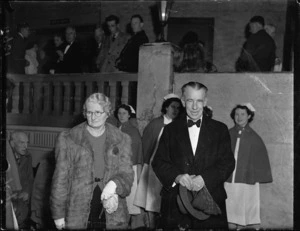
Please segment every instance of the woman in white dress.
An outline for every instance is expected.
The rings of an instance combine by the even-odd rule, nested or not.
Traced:
[[[227,193],[226,207],[227,211],[227,216],[230,229],[240,229],[244,227],[249,228],[249,224],[253,228],[258,228],[260,223],[260,197],[259,184],[272,182],[272,177],[270,164],[266,147],[262,139],[248,124],[253,120],[255,108],[249,103],[238,105],[231,111],[231,118],[234,120],[235,126],[229,130],[231,141],[232,151],[233,149],[236,162],[235,170],[225,184],[225,188]]]

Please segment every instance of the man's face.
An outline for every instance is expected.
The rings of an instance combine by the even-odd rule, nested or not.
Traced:
[[[67,28],[65,33],[66,39],[67,42],[70,43],[71,43],[75,40],[76,36],[76,32],[71,28]]]
[[[139,18],[132,18],[131,23],[131,27],[134,33],[136,33],[142,30],[143,24],[140,20]]]
[[[102,41],[102,39],[104,35],[103,29],[102,31],[100,28],[98,28],[96,29],[95,30],[94,36],[97,43],[101,43]]]
[[[93,128],[99,128],[103,126],[106,121],[106,120],[108,117],[106,112],[104,112],[104,110],[102,106],[95,102],[87,102],[86,107],[86,114],[88,125],[89,126]],[[95,114],[99,114],[98,116]]]
[[[183,105],[185,106],[188,117],[194,121],[200,119],[203,113],[203,108],[206,106],[207,102],[206,92],[203,88],[198,90],[189,86],[185,88],[185,89],[182,100]]]
[[[29,27],[25,27],[27,28],[22,28],[20,32],[21,32],[21,34],[25,37],[23,38],[28,38],[30,34],[30,30]]]
[[[26,155],[27,153],[28,142],[28,138],[26,134],[21,133],[17,135],[11,142],[12,149],[18,154],[21,155]]]
[[[257,33],[261,28],[260,29],[260,24],[256,22],[252,22],[249,24],[250,28],[250,32],[253,34]]]
[[[55,47],[59,47],[63,42],[61,38],[62,37],[56,36],[55,35],[54,40]]]
[[[118,30],[119,25],[113,20],[114,21],[108,21],[107,24],[109,30],[112,35],[114,35]]]

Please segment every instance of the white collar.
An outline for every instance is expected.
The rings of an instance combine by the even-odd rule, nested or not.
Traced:
[[[166,125],[172,122],[172,119],[167,118],[164,114],[163,116],[164,120],[164,124]]]

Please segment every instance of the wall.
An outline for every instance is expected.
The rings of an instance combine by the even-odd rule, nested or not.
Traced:
[[[289,73],[271,74],[252,74],[246,73],[244,74],[176,74],[174,82],[175,84],[174,92],[180,94],[180,89],[182,85],[190,81],[197,81],[206,85],[209,89],[208,96],[208,105],[213,108],[213,115],[214,119],[224,122],[230,129],[234,124],[230,117],[230,113],[236,104],[250,101],[256,110],[254,119],[250,126],[263,138],[267,148],[271,164],[273,179],[273,183],[261,185],[261,224],[263,228],[292,228],[293,224],[293,75]]]
[[[175,1],[172,10],[171,17],[214,17],[215,21],[214,34],[214,63],[220,72],[234,72],[234,64],[239,55],[242,46],[244,42],[244,29],[250,18],[255,15],[261,15],[265,17],[265,22],[274,24],[277,28],[275,39],[277,46],[277,55],[282,59],[283,51],[283,37],[285,30],[285,23],[287,0],[266,0],[260,1],[238,0],[233,0],[229,1],[225,0],[204,0],[202,1]],[[15,23],[24,20],[28,21],[33,29],[48,27],[56,27],[49,25],[50,19],[70,18],[72,24],[78,25],[91,24],[95,24],[101,21],[102,23],[107,15],[114,14],[120,16],[120,27],[124,32],[132,14],[139,14],[143,16],[144,20],[144,28],[151,42],[156,41],[156,36],[154,32],[153,21],[150,8],[155,5],[155,1],[99,1],[97,2],[67,2],[59,3],[53,2],[49,3],[18,2],[14,2],[15,11],[12,21]],[[64,24],[59,26],[65,26]]]

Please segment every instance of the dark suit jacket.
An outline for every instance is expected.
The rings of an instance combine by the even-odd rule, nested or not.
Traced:
[[[265,30],[261,30],[256,33],[251,35],[246,42],[242,50],[241,55],[238,61],[237,66],[237,71],[260,72],[266,72],[271,71],[275,63],[276,53],[276,46],[274,40]]]
[[[81,73],[82,55],[80,46],[75,40],[64,55],[64,58],[60,65],[60,72],[63,73]]]
[[[128,40],[119,57],[116,61],[117,67],[120,71],[133,72],[138,72],[139,53],[139,49],[142,44],[150,42],[145,32],[142,30],[134,35]]]
[[[27,43],[25,39],[18,33],[15,37],[13,41],[12,48],[10,56],[8,60],[8,72],[13,73],[21,74],[25,74],[25,67],[26,63],[25,56],[25,52]]]
[[[206,186],[216,203],[220,205],[225,203],[226,195],[224,187],[224,183],[234,170],[235,163],[234,156],[232,152],[230,138],[228,130],[225,124],[209,118],[203,115],[203,121],[201,127],[195,157],[193,154],[192,148],[189,136],[186,117],[173,122],[165,127],[155,156],[152,165],[155,172],[163,185],[162,200],[168,200],[170,190],[172,190],[172,185],[178,175],[186,173],[192,175],[201,175],[203,178]]]

